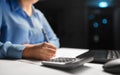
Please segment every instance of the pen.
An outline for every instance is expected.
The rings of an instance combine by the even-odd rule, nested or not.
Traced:
[[[43,28],[41,29],[44,36],[46,40],[46,42],[49,42],[48,36],[47,35]]]

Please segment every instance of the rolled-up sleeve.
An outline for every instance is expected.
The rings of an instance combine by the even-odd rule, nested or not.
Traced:
[[[24,45],[12,44],[11,42],[1,43],[0,41],[0,58],[11,58],[18,59],[22,58],[22,51],[24,50],[25,46]]]

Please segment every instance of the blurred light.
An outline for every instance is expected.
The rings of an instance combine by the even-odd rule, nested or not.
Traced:
[[[90,15],[89,18],[91,20],[95,18],[95,16],[94,15]]]
[[[94,28],[98,28],[99,26],[99,25],[96,21],[93,25]]]
[[[115,6],[115,0],[87,0],[86,4],[89,8],[90,7],[96,8],[94,7],[104,8],[111,7]]]
[[[100,39],[99,35],[95,35],[93,38],[95,43],[97,43],[101,40]]]
[[[99,5],[100,8],[104,8],[108,7],[108,2],[100,2]]]
[[[107,24],[108,22],[108,20],[107,19],[103,19],[102,22],[103,24]]]

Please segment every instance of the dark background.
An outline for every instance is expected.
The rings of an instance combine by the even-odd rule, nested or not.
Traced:
[[[89,45],[88,40],[88,26],[86,18],[87,18],[86,14],[86,10],[88,7],[86,6],[87,0],[43,0],[39,1],[36,5],[35,3],[35,7],[43,12],[51,26],[56,34],[60,40],[61,47],[65,47],[82,48],[89,48],[88,43]],[[120,4],[120,0],[113,0],[117,2],[114,2],[115,7],[117,7],[118,8]],[[93,1],[93,2],[98,0],[88,0],[89,2]]]

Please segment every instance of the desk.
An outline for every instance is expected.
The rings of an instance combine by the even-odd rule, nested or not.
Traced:
[[[43,65],[39,62],[41,61],[37,61],[33,60],[35,61],[29,60],[25,60],[21,59],[19,60],[0,60],[0,75],[57,75],[55,74],[60,75],[112,75],[112,74],[105,72],[104,72],[102,67],[103,65],[101,64],[87,63],[82,66],[72,70],[62,70],[48,67],[42,66]],[[62,48],[58,49],[56,56],[57,57],[63,56],[66,57],[74,57],[78,55],[87,51],[88,50],[78,49],[65,48]]]

